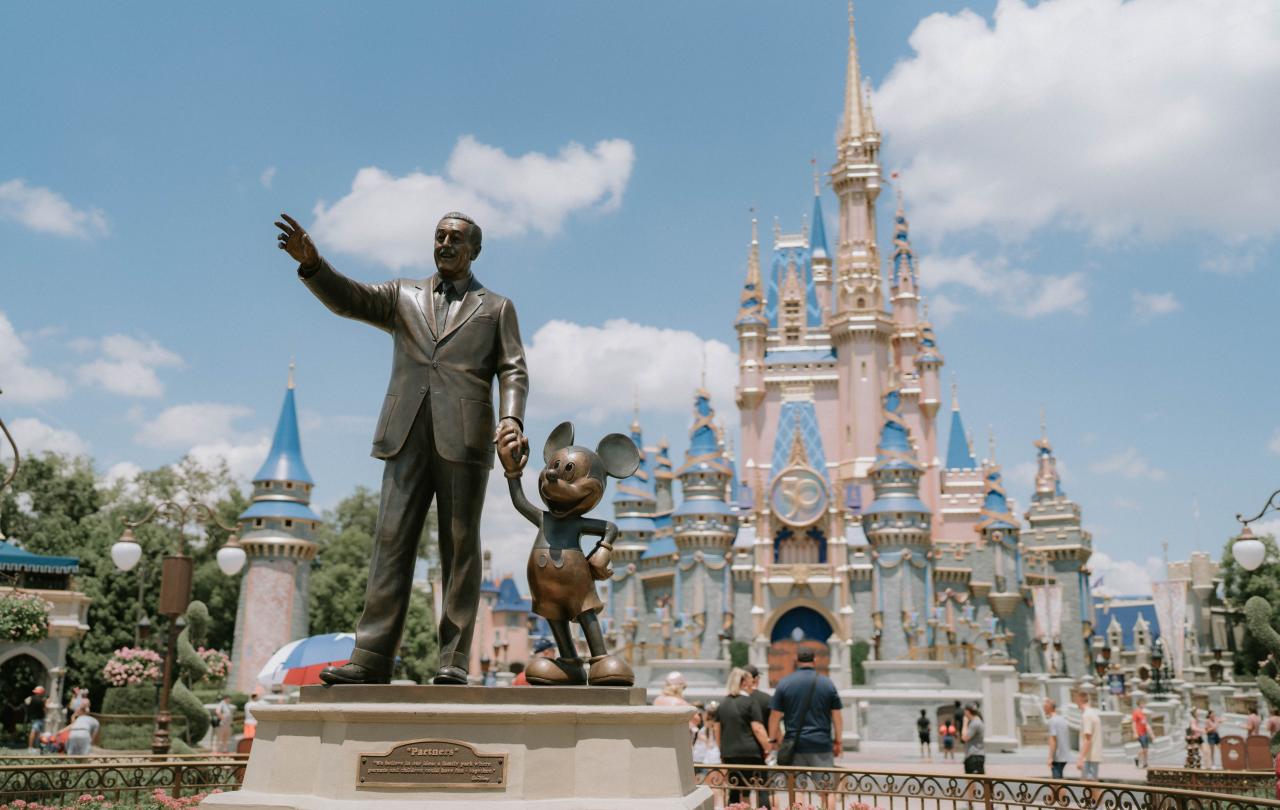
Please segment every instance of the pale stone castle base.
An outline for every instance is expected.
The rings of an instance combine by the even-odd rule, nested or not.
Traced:
[[[260,810],[311,810],[378,807],[430,810],[494,807],[578,810],[711,810],[713,803],[709,788],[695,785],[688,725],[691,708],[645,706],[643,689],[610,688],[390,686],[341,686],[328,689],[305,687],[301,704],[255,709],[259,724],[242,790],[210,796],[200,806]],[[481,754],[506,753],[505,786],[488,788],[358,788],[358,765],[361,754],[384,754],[398,744],[414,740],[454,740],[473,745]]]

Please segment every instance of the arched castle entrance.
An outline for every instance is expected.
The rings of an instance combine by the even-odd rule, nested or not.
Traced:
[[[823,614],[810,606],[794,606],[777,618],[770,633],[770,645],[768,654],[769,674],[769,683],[776,686],[782,678],[794,671],[797,651],[802,648],[812,648],[815,652],[815,665],[818,672],[828,674],[830,662],[830,653],[827,642],[833,633],[833,627]]]

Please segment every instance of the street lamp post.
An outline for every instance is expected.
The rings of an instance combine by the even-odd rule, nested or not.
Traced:
[[[1241,533],[1234,540],[1231,547],[1233,557],[1246,571],[1253,571],[1260,567],[1265,560],[1266,548],[1262,541],[1256,538],[1253,534],[1249,524],[1258,520],[1268,512],[1274,510],[1280,510],[1280,504],[1277,500],[1280,496],[1280,489],[1271,494],[1267,501],[1259,512],[1251,518],[1245,519],[1242,514],[1237,514],[1236,518],[1243,526]]]
[[[152,743],[152,751],[156,754],[168,753],[171,744],[169,704],[180,619],[190,603],[193,574],[193,560],[187,553],[187,539],[184,529],[190,523],[213,526],[232,533],[235,529],[222,523],[212,508],[202,503],[193,501],[184,505],[169,499],[155,505],[146,516],[135,522],[122,518],[124,530],[119,540],[112,546],[111,555],[114,564],[120,571],[129,571],[141,562],[143,550],[132,533],[135,529],[166,515],[178,526],[179,541],[176,553],[167,554],[161,562],[161,586],[158,612],[169,619],[160,701]],[[246,562],[246,554],[234,532],[216,555],[217,563],[225,575],[231,576],[240,572]]]

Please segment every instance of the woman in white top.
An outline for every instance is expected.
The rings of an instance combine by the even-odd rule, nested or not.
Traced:
[[[93,743],[96,742],[100,728],[99,722],[89,714],[89,706],[87,699],[74,715],[70,724],[58,732],[59,736],[64,732],[68,732],[66,754],[71,755],[89,755]]]

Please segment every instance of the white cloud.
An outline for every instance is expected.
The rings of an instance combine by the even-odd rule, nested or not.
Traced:
[[[1274,454],[1280,455],[1280,428],[1277,428],[1273,434],[1268,444],[1268,449]]]
[[[4,313],[0,311],[0,387],[7,401],[29,404],[65,397],[70,389],[64,379],[49,371],[29,365],[27,361],[30,351],[25,342],[21,339]]]
[[[1252,272],[1256,269],[1259,259],[1259,253],[1255,245],[1254,249],[1239,251],[1230,251],[1216,253],[1202,260],[1201,265],[1202,269],[1221,275],[1245,275]]]
[[[222,440],[198,444],[192,447],[186,455],[204,469],[216,469],[220,463],[225,463],[232,477],[238,482],[247,482],[260,468],[270,449],[270,440],[265,436],[256,440],[241,442]]]
[[[183,358],[154,341],[143,342],[129,336],[117,334],[105,337],[99,342],[76,340],[76,347],[80,349],[95,345],[101,348],[102,357],[78,368],[77,375],[82,383],[99,385],[110,392],[126,396],[145,397],[158,397],[163,395],[164,387],[154,370],[159,367],[183,367]]]
[[[1258,102],[1280,96],[1280,3],[1264,0],[1048,0],[1030,6],[1023,0],[998,0],[992,25],[971,10],[932,14],[919,23],[909,39],[915,55],[896,64],[875,95],[874,105],[890,151],[903,157],[914,222],[929,236],[984,227],[1014,240],[1052,222],[1077,228],[1100,240],[1132,234],[1150,238],[1189,230],[1233,238],[1270,237],[1280,231],[1280,142],[1280,105]]]
[[[1181,309],[1181,304],[1173,292],[1155,293],[1149,293],[1136,290],[1132,292],[1133,314],[1139,320],[1149,320],[1155,317],[1174,313]]]
[[[1158,557],[1147,557],[1143,563],[1126,560],[1116,559],[1103,552],[1095,551],[1090,558],[1089,565],[1094,593],[1105,596],[1140,595],[1150,595],[1152,591],[1152,582],[1166,579],[1165,565]]]
[[[1145,479],[1155,481],[1163,481],[1167,476],[1166,471],[1154,466],[1133,447],[1129,447],[1090,465],[1090,470],[1095,473],[1102,474],[1115,474],[1128,479]]]
[[[100,483],[107,488],[120,484],[129,485],[142,471],[141,465],[128,461],[120,461],[110,466],[100,478]]]
[[[77,209],[59,194],[46,187],[29,186],[21,177],[0,183],[0,220],[11,220],[33,231],[68,237],[88,238],[107,234],[108,227],[104,214],[98,209]]]
[[[375,260],[392,268],[431,264],[435,224],[443,213],[459,209],[473,216],[489,237],[519,236],[532,230],[547,235],[557,233],[567,215],[580,210],[611,211],[619,206],[634,164],[634,147],[624,139],[602,140],[589,150],[576,142],[567,143],[554,157],[532,151],[515,158],[468,135],[459,139],[447,163],[443,176],[415,171],[399,178],[374,165],[357,171],[350,193],[329,206],[322,200],[314,207],[314,236],[326,247]]]
[[[90,445],[74,431],[53,427],[36,418],[23,417],[14,420],[8,425],[21,454],[27,456],[48,452],[74,456],[87,453]],[[7,442],[1,442],[0,453],[8,457],[10,449]]]
[[[930,322],[936,327],[944,327],[951,323],[957,315],[967,309],[963,304],[942,293],[932,293],[927,300],[927,312]]]
[[[173,406],[164,410],[152,420],[143,425],[135,435],[135,440],[145,446],[161,448],[177,448],[224,443],[229,446],[243,440],[243,436],[233,423],[253,412],[245,406],[223,403],[198,402]]]
[[[935,256],[929,260],[927,272],[922,272],[922,282],[927,288],[962,287],[992,301],[1003,311],[1024,318],[1032,318],[1060,312],[1081,313],[1086,312],[1088,295],[1083,272],[1075,272],[1064,275],[1040,275],[1009,266],[1008,260],[999,256],[983,261],[972,253],[958,256]],[[929,296],[936,308],[939,296]]]
[[[704,340],[691,331],[656,328],[621,319],[607,321],[601,326],[589,326],[553,319],[536,331],[527,348],[530,376],[538,382],[530,394],[529,413],[576,419],[598,424],[613,415],[630,413],[636,400],[646,412],[688,412],[693,391],[701,385],[703,358],[705,354],[707,387],[719,412],[729,413],[733,406],[733,391],[738,375],[736,354],[722,341]]]
[[[277,168],[274,166],[270,166],[263,170],[259,178],[260,184],[267,189],[271,189],[273,184],[274,178],[277,173]]]

